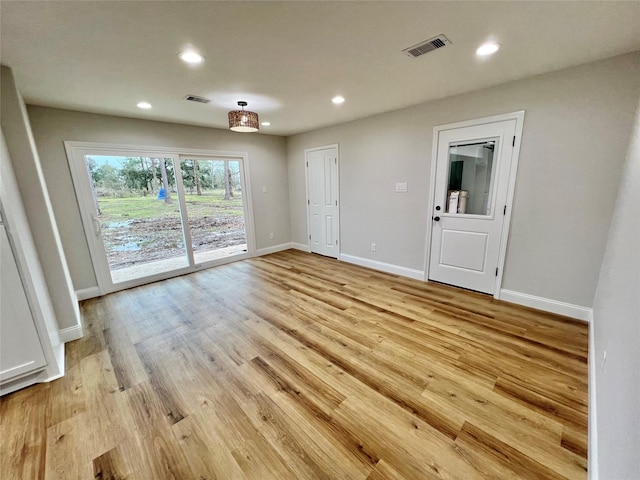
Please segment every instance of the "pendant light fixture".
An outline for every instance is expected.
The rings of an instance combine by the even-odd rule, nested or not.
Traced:
[[[258,114],[254,112],[244,110],[244,107],[247,106],[247,102],[243,101],[238,101],[237,103],[242,109],[228,112],[229,126],[230,130],[238,132],[255,132],[259,130],[259,121]]]

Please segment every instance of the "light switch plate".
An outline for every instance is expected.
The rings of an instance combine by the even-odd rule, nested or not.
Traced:
[[[407,192],[408,188],[407,182],[397,182],[396,184],[395,191],[398,193],[403,193]]]

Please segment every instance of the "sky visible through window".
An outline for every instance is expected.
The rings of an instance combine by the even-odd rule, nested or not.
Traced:
[[[120,166],[122,161],[123,161],[130,157],[119,156],[115,156],[93,155],[88,155],[87,157],[95,161],[98,167],[108,164],[112,166],[116,167]]]

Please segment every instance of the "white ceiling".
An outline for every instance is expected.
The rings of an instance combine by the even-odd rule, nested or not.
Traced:
[[[300,2],[75,1],[1,1],[1,63],[12,67],[27,103],[62,108],[215,127],[227,128],[227,113],[241,99],[273,125],[261,128],[262,133],[289,135],[461,93],[640,49],[640,2],[479,2],[415,2],[393,1],[365,2]],[[443,32],[454,44],[413,60],[401,50]],[[201,67],[189,67],[178,59],[178,53],[189,44],[197,48],[207,59]],[[499,42],[503,48],[495,55],[482,61],[475,56],[476,48],[487,39]],[[202,95],[214,100],[208,106],[183,100],[186,94]],[[148,100],[154,107],[147,112],[136,108],[137,101]],[[339,93],[347,99],[342,106],[334,106],[330,99]]]

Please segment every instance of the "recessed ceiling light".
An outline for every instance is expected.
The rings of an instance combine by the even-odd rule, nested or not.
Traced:
[[[336,104],[341,104],[345,102],[345,98],[341,96],[335,96],[332,100],[333,103]]]
[[[204,57],[199,53],[193,50],[188,50],[181,52],[179,56],[182,61],[189,64],[193,64],[193,65],[202,63],[204,61]]]
[[[499,44],[491,42],[482,45],[476,50],[476,54],[480,56],[487,56],[495,53],[499,50],[500,46]]]
[[[152,107],[152,105],[151,104],[147,102],[142,101],[137,103],[137,107],[143,109],[151,109]]]
[[[261,125],[264,126],[270,126],[271,124],[270,122],[264,121],[266,122],[262,122]]]

